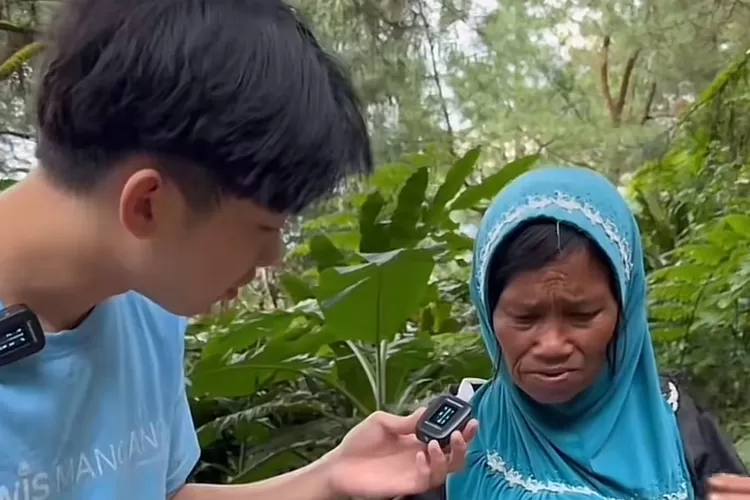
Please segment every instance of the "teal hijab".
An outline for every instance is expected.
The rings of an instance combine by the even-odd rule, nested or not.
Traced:
[[[448,500],[579,499],[643,499],[690,500],[694,499],[675,416],[661,393],[658,372],[647,321],[645,278],[640,234],[632,213],[615,186],[603,177],[589,170],[574,168],[546,168],[532,171],[513,182],[498,196],[484,216],[476,239],[471,283],[472,301],[478,311],[484,342],[499,376],[479,390],[472,401],[480,426],[479,434],[470,446],[465,469],[448,478]],[[488,303],[488,271],[493,253],[514,229],[536,218],[552,219],[578,228],[600,247],[607,256],[618,280],[622,313],[616,344],[614,370],[606,369],[592,386],[574,400],[565,404],[545,407],[525,397],[513,383],[504,364],[492,326],[492,304]]]

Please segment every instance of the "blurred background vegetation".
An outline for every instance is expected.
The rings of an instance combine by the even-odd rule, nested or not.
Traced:
[[[194,321],[187,336],[191,403],[204,452],[197,480],[237,483],[267,477],[311,461],[335,445],[346,431],[375,409],[404,412],[464,377],[490,374],[467,291],[473,233],[487,202],[516,175],[547,162],[585,165],[609,175],[630,200],[641,224],[650,279],[650,318],[662,368],[682,374],[701,403],[717,412],[746,460],[750,458],[750,246],[750,59],[749,0],[662,0],[654,3],[611,0],[313,0],[298,4],[327,46],[339,53],[351,69],[367,106],[379,167],[373,179],[348,182],[341,198],[322,204],[291,223],[286,236],[289,254],[283,268],[265,271],[236,301]],[[38,35],[57,7],[58,0],[0,0],[0,163],[4,187],[34,167],[33,111],[29,106],[36,55],[44,49]]]

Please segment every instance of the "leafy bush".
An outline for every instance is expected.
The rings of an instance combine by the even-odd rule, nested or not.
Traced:
[[[663,160],[645,165],[636,175],[631,186],[646,244],[651,283],[651,322],[664,366],[686,375],[698,396],[707,405],[719,411],[735,436],[746,434],[744,416],[750,406],[750,396],[745,389],[750,376],[750,337],[747,332],[750,325],[750,197],[749,129],[750,101],[748,83],[748,55],[744,55],[737,63],[728,68],[700,98],[689,114],[672,147]]]

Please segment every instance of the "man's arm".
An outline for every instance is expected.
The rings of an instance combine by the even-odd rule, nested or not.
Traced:
[[[338,500],[331,490],[328,460],[324,457],[316,462],[296,471],[260,482],[246,485],[223,485],[187,484],[174,496],[174,500],[279,500],[285,499],[304,500]]]

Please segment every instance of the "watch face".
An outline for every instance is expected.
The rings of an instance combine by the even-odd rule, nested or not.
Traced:
[[[457,407],[449,403],[443,403],[433,414],[428,420],[428,422],[440,427],[444,426],[455,416],[458,411]]]
[[[0,332],[0,354],[14,351],[26,345],[30,342],[29,333],[21,325],[8,331]]]
[[[46,343],[44,333],[37,317],[29,309],[22,307],[14,307],[0,312],[5,314],[0,319],[0,367],[32,355],[42,350]]]

